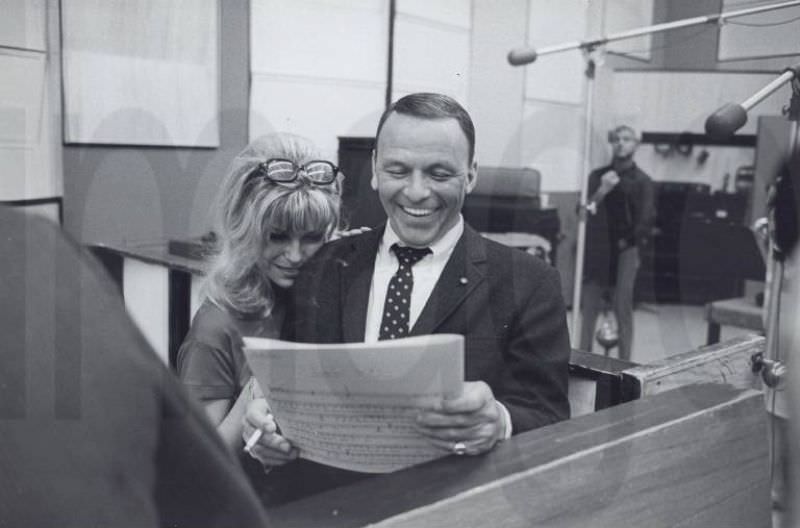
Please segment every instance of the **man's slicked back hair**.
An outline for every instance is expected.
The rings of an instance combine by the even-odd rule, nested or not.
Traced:
[[[385,122],[392,113],[396,113],[424,119],[442,119],[451,118],[457,121],[468,142],[470,164],[473,160],[475,153],[475,130],[473,122],[467,111],[453,98],[444,94],[425,92],[408,94],[393,103],[383,112],[379,121],[376,133],[376,149],[378,143],[378,139]]]

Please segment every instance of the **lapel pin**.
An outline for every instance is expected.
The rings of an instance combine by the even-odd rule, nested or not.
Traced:
[[[459,280],[460,284],[465,285],[468,283],[468,279],[465,277],[461,277]]]

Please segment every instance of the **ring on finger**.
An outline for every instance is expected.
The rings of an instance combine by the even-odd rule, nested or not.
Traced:
[[[456,455],[462,455],[466,454],[466,446],[464,442],[455,442],[452,447],[452,452]]]

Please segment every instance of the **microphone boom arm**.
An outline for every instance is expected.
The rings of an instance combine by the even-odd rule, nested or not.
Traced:
[[[628,30],[618,32],[593,40],[571,42],[544,47],[538,50],[528,47],[515,48],[508,53],[508,62],[515,67],[533,62],[540,56],[575,49],[584,49],[591,50],[601,45],[614,41],[633,38],[641,36],[695,25],[715,23],[720,24],[727,19],[796,6],[800,5],[800,0],[791,0],[780,3],[738,10],[728,12],[695,17]]]

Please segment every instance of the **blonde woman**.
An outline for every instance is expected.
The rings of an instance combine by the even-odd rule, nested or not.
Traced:
[[[225,441],[233,450],[242,446],[242,421],[247,406],[253,396],[249,386],[251,374],[242,350],[242,336],[279,337],[284,313],[285,290],[292,286],[300,268],[334,233],[340,218],[341,175],[335,164],[323,159],[308,139],[288,134],[271,134],[254,140],[235,158],[229,170],[216,204],[218,252],[211,264],[203,288],[204,301],[195,316],[188,334],[178,352],[177,361],[178,375],[191,394],[199,401]]]

